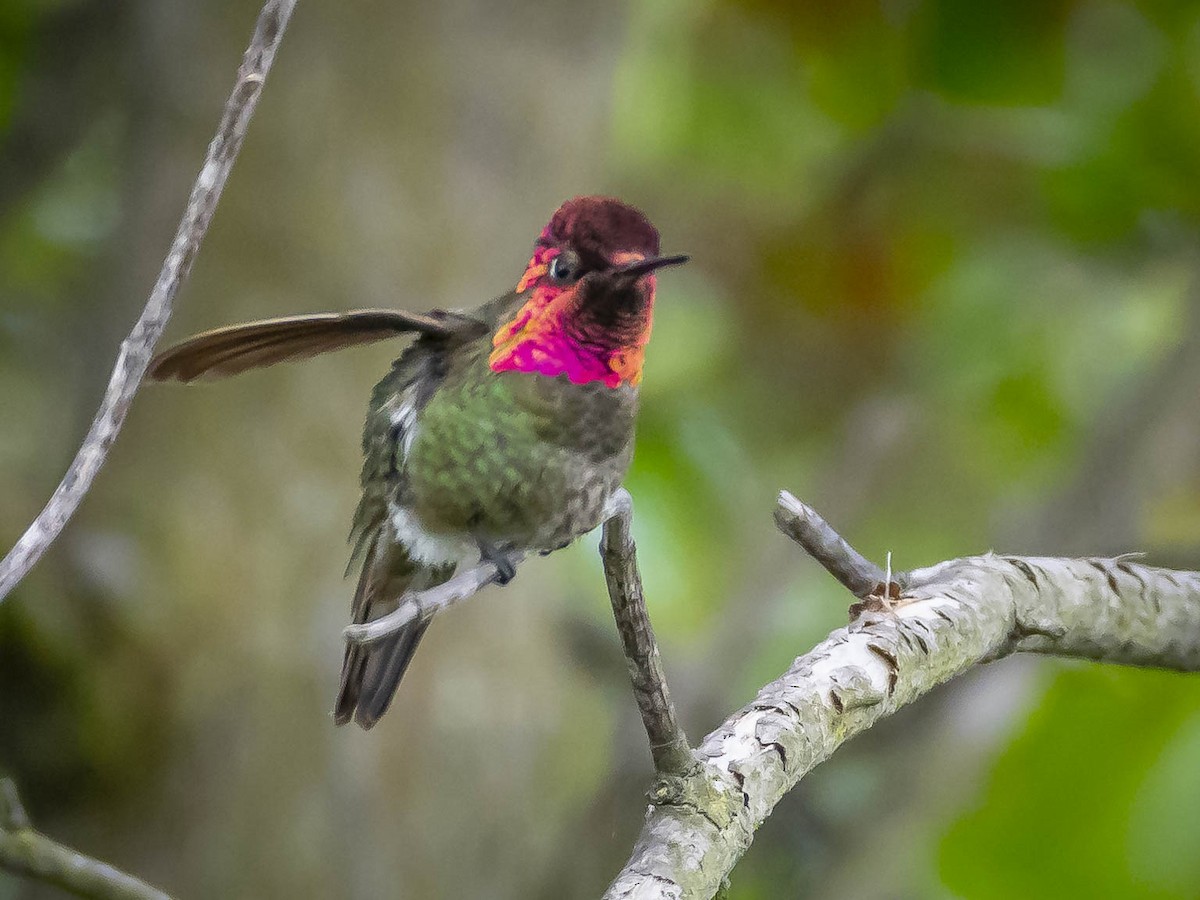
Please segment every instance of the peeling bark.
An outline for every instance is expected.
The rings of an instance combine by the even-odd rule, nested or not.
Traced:
[[[754,700],[706,737],[697,751],[705,765],[695,775],[656,784],[644,827],[628,863],[604,895],[607,900],[696,900],[713,897],[776,804],[800,779],[847,740],[889,714],[977,664],[1021,651],[1189,671],[1200,671],[1200,573],[1164,570],[1121,559],[1018,558],[989,555],[953,560],[896,577],[904,587],[898,600],[873,594],[860,615],[796,661],[780,678],[762,688]],[[781,499],[781,516],[798,507],[823,527],[816,530],[823,553],[829,553],[831,529],[813,512],[786,493]],[[856,562],[833,566],[835,574],[868,571]]]

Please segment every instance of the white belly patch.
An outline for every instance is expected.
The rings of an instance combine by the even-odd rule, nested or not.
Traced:
[[[395,503],[389,503],[389,517],[396,541],[404,547],[412,560],[427,565],[445,565],[456,564],[480,555],[474,540],[468,534],[447,534],[428,531],[412,511]]]

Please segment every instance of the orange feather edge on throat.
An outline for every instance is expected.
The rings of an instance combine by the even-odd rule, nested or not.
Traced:
[[[512,319],[500,327],[493,336],[493,350],[488,359],[492,371],[524,371],[552,377],[564,375],[577,385],[601,380],[607,387],[615,388],[624,383],[636,386],[641,382],[646,344],[650,336],[652,317],[647,314],[644,326],[632,341],[609,349],[591,343],[585,344],[572,338],[568,320],[573,310],[574,289],[539,283],[549,270],[550,262],[560,251],[551,247],[538,247],[516,287],[517,292],[522,293],[533,287],[533,293]],[[613,261],[622,264],[643,257],[639,254],[618,254],[622,258]],[[650,276],[651,303],[653,296],[653,275]]]

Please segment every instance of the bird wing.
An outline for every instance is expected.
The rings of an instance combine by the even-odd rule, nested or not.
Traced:
[[[484,324],[470,317],[438,310],[423,315],[394,310],[369,309],[338,313],[323,313],[278,318],[224,327],[201,333],[156,355],[150,364],[149,375],[153,380],[189,382],[201,377],[223,377],[288,360],[306,359],[323,353],[394,337],[408,332],[444,338],[480,336],[487,329]]]

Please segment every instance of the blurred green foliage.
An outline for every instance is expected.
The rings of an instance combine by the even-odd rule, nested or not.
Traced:
[[[1200,861],[1194,851],[1200,821],[1200,773],[1194,765],[1200,732],[1200,686],[1192,679],[1167,673],[1117,673],[1094,669],[1065,669],[1053,681],[1023,731],[1002,754],[980,805],[952,827],[941,849],[942,869],[948,886],[959,895],[982,898],[1088,896],[1175,898],[1195,897],[1200,880]]]
[[[641,205],[692,265],[662,278],[631,486],[647,593],[688,730],[696,739],[843,619],[847,598],[772,531],[770,507],[781,486],[804,496],[867,553],[907,568],[985,549],[1052,554],[1149,552],[1152,560],[1195,569],[1200,555],[1200,271],[1200,2],[925,0],[649,0],[618,7],[531,0],[300,6],[172,331],[174,336],[236,319],[359,305],[470,306],[512,284],[544,219],[566,195],[604,190]],[[649,770],[591,543],[527,565],[512,587],[486,595],[433,629],[389,717],[370,735],[333,730],[328,721],[347,600],[342,540],[355,499],[357,433],[368,390],[396,350],[380,347],[195,390],[147,389],[93,494],[58,546],[0,612],[0,767],[16,775],[42,827],[187,896],[594,897],[623,860],[639,825]],[[846,747],[779,806],[734,877],[730,898],[1199,897],[1200,689],[1189,677],[1040,662],[1003,663],[956,682]],[[0,542],[13,541],[52,489],[92,413],[119,342],[155,275],[252,21],[246,3],[33,1],[0,5]],[[0,898],[44,896],[0,876]]]

